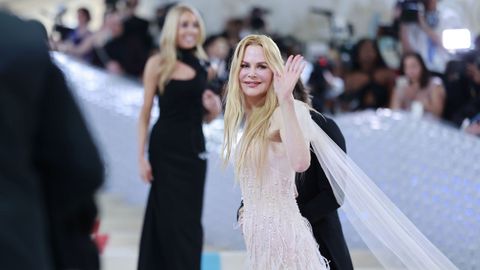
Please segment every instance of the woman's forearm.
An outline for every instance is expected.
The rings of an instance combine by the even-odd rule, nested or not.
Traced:
[[[291,100],[283,102],[280,106],[280,109],[284,124],[283,134],[281,134],[283,143],[284,143],[290,163],[296,172],[302,172],[306,170],[310,165],[310,154],[309,145],[306,141],[303,133],[300,127],[299,120],[297,119],[297,115],[295,111],[294,101],[293,98]]]

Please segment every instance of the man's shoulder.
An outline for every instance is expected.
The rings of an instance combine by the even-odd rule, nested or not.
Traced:
[[[333,119],[325,115],[314,112],[312,112],[312,118],[321,129],[343,150],[346,151],[345,139],[339,127]]]
[[[25,21],[14,15],[0,10],[0,31],[2,34],[2,42],[0,42],[0,53],[1,55],[0,60],[14,60],[18,56],[28,58],[34,56],[40,56],[44,58],[48,56],[48,49],[44,35],[39,26],[29,21]]]

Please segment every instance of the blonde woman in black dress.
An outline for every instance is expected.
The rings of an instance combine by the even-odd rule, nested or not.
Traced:
[[[211,120],[217,116],[221,110],[221,103],[218,96],[206,89],[208,70],[206,63],[206,55],[202,48],[205,35],[204,25],[198,12],[191,6],[180,4],[171,9],[167,15],[160,42],[160,52],[149,59],[146,65],[144,77],[144,103],[141,110],[139,122],[139,164],[142,179],[151,184],[141,239],[138,269],[200,269],[203,234],[201,223],[206,167],[204,137],[202,131],[202,122]],[[149,137],[148,158],[144,157],[151,110],[155,96],[159,97],[160,115],[152,129]]]

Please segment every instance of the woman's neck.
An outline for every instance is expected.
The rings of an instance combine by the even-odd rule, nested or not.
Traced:
[[[247,115],[254,109],[252,108],[258,107],[264,104],[265,102],[266,97],[264,96],[260,97],[245,97],[245,111]]]
[[[196,49],[196,47],[188,48],[181,48],[177,47],[177,51],[181,54],[194,54],[194,53]]]

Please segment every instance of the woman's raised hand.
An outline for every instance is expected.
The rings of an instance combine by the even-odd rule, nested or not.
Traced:
[[[284,103],[286,101],[293,100],[293,90],[302,72],[306,65],[306,63],[303,56],[299,55],[294,56],[290,55],[287,60],[283,71],[274,73],[274,89],[280,104]]]

